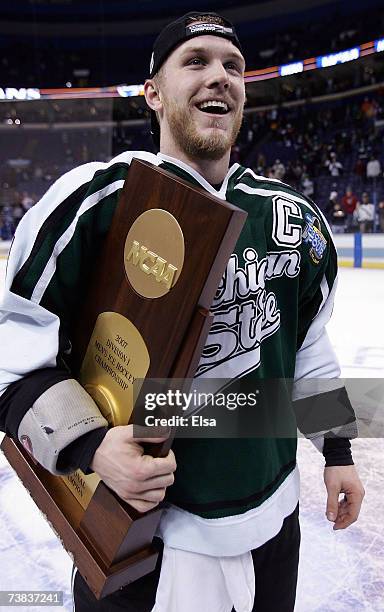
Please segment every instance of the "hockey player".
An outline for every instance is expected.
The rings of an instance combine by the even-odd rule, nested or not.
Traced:
[[[106,163],[92,161],[63,175],[21,221],[10,253],[1,321],[1,376],[0,427],[10,435],[26,444],[38,461],[53,473],[62,474],[79,467],[96,471],[109,487],[142,512],[154,507],[165,497],[167,506],[158,533],[165,546],[156,571],[97,603],[80,575],[76,575],[74,591],[76,611],[211,612],[292,611],[294,607],[300,536],[298,520],[299,477],[296,462],[296,438],[275,437],[228,440],[177,440],[166,459],[154,459],[144,454],[139,440],[132,437],[132,426],[109,428],[92,399],[70,375],[71,335],[95,254],[107,232],[131,161],[135,156],[163,168],[248,211],[248,218],[212,306],[215,318],[196,377],[232,378],[254,386],[262,379],[295,379],[293,397],[299,422],[325,456],[326,514],[336,530],[346,528],[357,518],[364,492],[352,461],[349,438],[355,436],[355,424],[345,391],[338,379],[340,370],[324,327],[330,317],[336,284],[336,254],[325,219],[314,203],[279,180],[263,178],[237,163],[229,167],[230,151],[241,125],[245,97],[243,52],[232,24],[214,13],[193,13],[181,17],[164,28],[155,42],[149,78],[145,84],[145,96],[152,113],[152,130],[161,152],[126,152]],[[340,396],[351,417],[341,422],[331,407],[340,404]]]

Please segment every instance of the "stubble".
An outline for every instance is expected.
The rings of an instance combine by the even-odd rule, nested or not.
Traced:
[[[191,158],[195,157],[208,160],[218,160],[222,158],[235,143],[242,124],[243,112],[240,108],[234,118],[231,128],[227,132],[220,128],[220,120],[212,117],[210,127],[212,128],[208,135],[200,134],[196,128],[194,121],[188,108],[181,107],[173,100],[167,100],[166,104],[169,126],[173,137],[180,148]]]

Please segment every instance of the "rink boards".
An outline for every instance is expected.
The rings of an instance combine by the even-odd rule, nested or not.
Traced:
[[[356,234],[335,234],[334,239],[338,254],[339,265],[343,267],[358,267],[378,269],[384,269],[384,234],[361,234],[361,266],[357,265],[359,242]]]

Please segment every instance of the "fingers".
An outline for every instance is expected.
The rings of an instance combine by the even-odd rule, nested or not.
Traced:
[[[146,456],[145,460],[150,463],[152,470],[152,474],[148,477],[152,477],[166,475],[175,471],[177,466],[175,456],[172,450],[170,450],[167,456],[163,458],[154,458]]]
[[[348,527],[357,521],[360,511],[363,498],[356,495],[350,494],[345,494],[344,499],[339,502],[339,507],[337,517],[335,523],[333,527],[334,530],[344,529]]]
[[[133,499],[127,499],[126,502],[140,513],[144,513],[149,511],[153,509],[158,506],[158,502],[148,502],[143,500]]]
[[[348,466],[334,466],[325,468],[324,477],[328,495],[327,500],[326,515],[328,519],[334,523],[333,529],[335,530],[347,528],[356,521],[359,515],[365,492],[354,465]],[[339,495],[344,492],[344,499],[339,501]]]
[[[171,450],[169,454],[166,458],[160,460],[147,456],[136,457],[131,463],[130,468],[124,471],[120,468],[119,480],[114,482],[106,482],[120,497],[126,501],[133,499],[141,500],[158,503],[164,499],[166,488],[174,483],[174,472],[176,468],[176,463],[173,452]]]
[[[136,493],[143,493],[146,491],[154,489],[164,489],[169,486],[171,486],[174,482],[174,474],[170,473],[163,476],[159,476],[151,478],[146,480],[141,483],[137,483],[136,488]]]
[[[149,427],[137,425],[136,424],[127,426],[135,442],[154,443],[159,443],[165,441],[169,437],[171,433],[171,429],[166,427]],[[151,436],[148,435],[150,429]]]
[[[167,488],[160,488],[162,489],[157,489],[149,490],[144,492],[136,498],[142,501],[149,502],[156,504],[156,505],[163,501],[165,497],[166,489]]]
[[[137,480],[144,481],[154,478],[168,475],[174,472],[177,466],[175,456],[172,450],[170,450],[167,456],[163,458],[154,458],[149,455],[143,455],[137,458],[135,474]]]
[[[136,497],[126,496],[121,498],[128,503],[138,511],[142,513],[146,512],[158,506],[164,499],[166,491],[166,488],[159,488],[161,489],[156,489],[145,491]]]
[[[163,490],[174,483],[174,474],[167,474],[169,475],[148,479],[149,480],[140,481],[133,478],[125,479],[121,482],[119,487],[120,491],[119,493],[124,499],[129,497],[136,498],[141,498],[145,499],[145,496],[148,491],[160,489]]]
[[[167,489],[165,488],[149,490],[136,494],[132,492],[125,495],[121,498],[129,503],[133,500],[147,502],[152,504],[157,505],[164,500],[165,494]]]
[[[327,488],[328,494],[326,512],[327,519],[333,523],[336,519],[338,514],[339,506],[338,497],[339,499],[339,488],[334,485],[328,485]]]
[[[95,453],[91,467],[116,494],[125,501],[129,503],[138,511],[145,512],[156,506],[164,499],[167,487],[172,485],[174,481],[174,472],[176,468],[176,462],[174,453],[171,449],[166,457],[155,457],[143,454],[143,449],[138,442],[139,438],[133,438],[133,426],[117,426],[111,429],[106,435]],[[167,438],[150,438],[151,441],[165,439]]]

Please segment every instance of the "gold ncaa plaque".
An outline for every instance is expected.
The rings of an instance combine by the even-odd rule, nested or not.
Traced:
[[[134,406],[133,389],[134,382],[145,378],[150,364],[150,359],[147,347],[138,329],[127,318],[116,312],[104,312],[98,316],[85,356],[80,373],[80,382],[98,405],[103,415],[112,426],[128,424]]]
[[[81,383],[97,404],[101,412],[110,424],[114,426],[128,424],[134,406],[133,385],[137,379],[141,380],[145,378],[150,364],[150,359],[148,349],[138,329],[127,318],[116,312],[103,312],[98,316],[82,365],[79,378]],[[79,469],[73,473],[63,476],[63,481],[85,510],[88,506],[100,480],[97,474],[86,475]]]
[[[140,295],[147,298],[156,298],[161,297],[168,293],[176,283],[180,275],[184,261],[185,250],[183,233],[179,224],[175,217],[167,211],[162,209],[151,209],[141,214],[132,225],[126,237],[124,252],[124,260],[126,275],[133,289]]]

